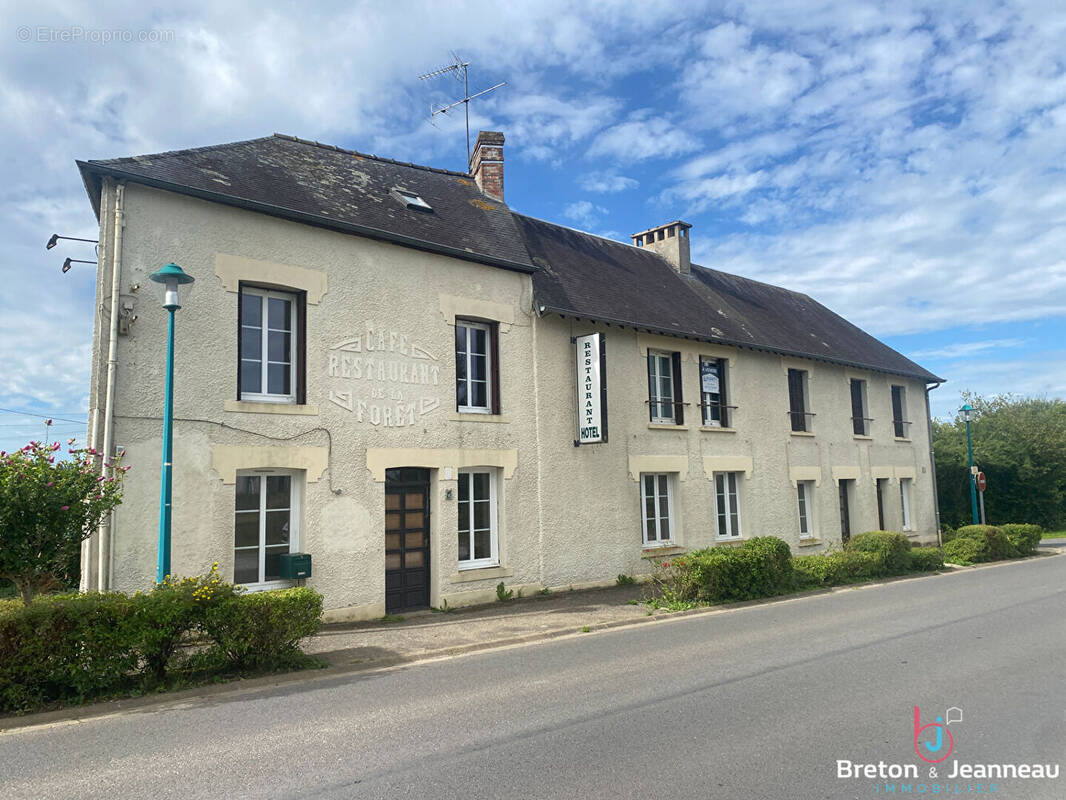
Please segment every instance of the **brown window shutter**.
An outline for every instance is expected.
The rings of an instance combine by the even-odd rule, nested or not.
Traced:
[[[306,292],[302,292],[297,295],[295,300],[296,310],[296,355],[297,383],[296,400],[298,404],[306,404],[307,371],[306,356],[307,347],[306,324]]]
[[[727,373],[727,360],[720,357],[717,361],[717,369],[719,385],[720,420],[722,426],[728,428],[730,424],[728,404],[728,389],[726,381]]]
[[[242,331],[243,333],[242,322],[243,287],[240,283],[238,288],[237,309],[237,347],[236,400],[241,401],[241,388],[242,384],[241,375],[242,358],[241,349]]]
[[[681,363],[681,352],[674,352],[671,354],[673,378],[675,421],[677,425],[684,425],[684,412],[682,388]]]
[[[491,403],[491,409],[492,413],[497,415],[501,413],[499,354],[499,324],[494,322],[489,325],[490,331],[490,339],[491,389],[492,394]]]

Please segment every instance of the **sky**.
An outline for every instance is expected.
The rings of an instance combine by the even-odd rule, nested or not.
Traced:
[[[517,211],[626,241],[630,234],[678,218],[690,222],[694,262],[803,291],[948,381],[931,394],[934,417],[951,418],[963,391],[1066,397],[1066,6],[1059,0],[1023,2],[694,2],[618,1],[314,3],[186,2],[155,8],[144,2],[0,2],[0,449],[44,436],[44,417],[56,419],[50,439],[84,435],[93,312],[94,267],[80,264],[62,275],[64,257],[95,259],[92,246],[69,242],[45,251],[51,233],[96,239],[98,228],[73,160],[130,156],[285,133],[402,160],[465,170],[464,122],[460,112],[430,118],[430,109],[461,97],[461,85],[448,76],[420,81],[418,75],[451,63],[453,50],[470,62],[471,90],[507,85],[471,103],[471,128],[505,132],[506,200]]]

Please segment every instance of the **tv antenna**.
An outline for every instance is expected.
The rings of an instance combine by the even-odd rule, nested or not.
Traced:
[[[452,103],[435,109],[431,107],[430,119],[439,114],[445,114],[452,109],[460,105],[465,105],[467,162],[468,168],[470,163],[470,142],[469,101],[506,85],[506,82],[502,82],[470,96],[468,82],[468,69],[470,62],[463,61],[455,51],[451,51],[454,63],[419,76],[419,80],[425,80],[448,73],[454,73],[455,77],[463,83],[465,97]]]

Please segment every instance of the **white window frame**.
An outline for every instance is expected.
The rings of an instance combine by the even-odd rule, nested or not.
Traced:
[[[911,502],[910,491],[912,482],[910,478],[901,478],[899,482],[900,486],[901,514],[901,529],[905,532],[913,530],[913,521],[911,517]]]
[[[716,537],[720,540],[736,540],[742,537],[741,496],[741,481],[744,473],[736,472],[714,472],[714,502]],[[720,514],[723,505],[727,528],[731,528],[731,520],[735,515],[736,521],[735,531],[731,529],[723,533],[720,528],[719,522]],[[719,491],[719,476],[723,482],[724,492]]]
[[[464,476],[469,476],[469,485],[467,517],[465,532],[463,528],[463,511],[461,503],[457,502],[458,512],[458,526],[457,535],[465,533],[469,536],[469,559],[458,560],[458,569],[465,570],[499,566],[499,555],[498,490],[498,469],[482,467],[460,469],[458,473],[460,482]],[[474,481],[473,476],[477,474],[487,474],[489,478],[489,498],[490,556],[486,558],[474,559],[474,535],[473,522],[474,506],[473,493]],[[457,501],[459,495],[457,487]],[[458,559],[458,548],[456,554]]]
[[[702,427],[731,427],[732,420],[729,419],[728,399],[727,392],[729,384],[727,377],[729,369],[729,361],[726,357],[701,355],[698,360],[700,388],[701,421]],[[712,406],[707,405],[705,398],[712,394],[703,391],[703,363],[711,361],[716,361],[719,380],[719,421],[710,417]]]
[[[813,497],[813,481],[797,481],[797,508],[799,520],[799,538],[803,540],[816,538],[814,531],[814,511],[812,503]]]
[[[675,473],[640,473],[640,513],[642,524],[642,543],[645,548],[656,547],[666,547],[674,545],[677,535],[674,510],[675,504]],[[657,538],[649,539],[649,520],[646,513],[648,496],[646,482],[648,477],[652,478],[655,490],[652,496],[655,516],[654,531]],[[660,538],[661,528],[659,520],[666,518],[669,529],[669,536],[665,538]],[[666,478],[666,493],[665,498],[658,492],[659,480],[662,476]],[[666,515],[662,513],[662,502],[664,498],[666,505]]]
[[[260,477],[259,536],[259,543],[257,547],[259,555],[259,575],[265,578],[266,538],[266,478],[273,476],[288,476],[290,480],[290,495],[289,516],[290,522],[289,553],[299,552],[301,525],[302,490],[301,479],[303,472],[299,470],[271,469],[249,469],[237,471],[237,477]],[[279,579],[270,581],[262,580],[241,585],[252,591],[292,586],[292,580]],[[236,511],[236,496],[234,502],[234,537],[235,537],[236,514],[247,512]],[[235,539],[230,546],[235,558],[236,548]],[[234,562],[234,579],[236,566]]]
[[[491,414],[493,407],[493,367],[492,326],[487,323],[463,319],[456,319],[456,328],[465,328],[466,375],[465,379],[467,404],[463,405],[458,404],[458,396],[459,378],[457,374],[456,390],[457,410],[461,413],[472,413]],[[472,387],[473,383],[472,374],[471,330],[481,330],[485,332],[486,382],[486,402],[484,406],[471,405],[469,401],[473,398]]]
[[[261,374],[261,388],[265,389],[269,388],[269,362],[268,355],[269,323],[269,299],[277,299],[289,302],[291,309],[290,317],[291,329],[287,331],[290,335],[289,361],[290,365],[290,393],[285,394],[263,391],[254,393],[241,391],[240,396],[241,401],[284,403],[295,404],[297,400],[298,383],[297,364],[298,315],[300,311],[296,294],[241,285],[238,302],[244,303],[244,296],[254,296],[260,298],[261,314],[260,366]],[[243,339],[243,331],[246,326],[242,317],[242,324],[238,334],[238,357],[241,361],[241,374],[245,369],[242,349]]]
[[[673,395],[676,378],[673,374],[673,353],[666,351],[659,351],[648,349],[649,404],[651,409],[650,422],[657,424],[676,424],[677,415],[674,403],[676,399]],[[668,377],[669,393],[668,400],[664,399],[668,396],[659,394],[663,377]],[[663,416],[655,412],[662,410],[664,404],[668,410],[668,416]],[[666,367],[666,373],[660,371],[664,363]]]

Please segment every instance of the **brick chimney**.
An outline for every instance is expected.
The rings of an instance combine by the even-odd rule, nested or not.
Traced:
[[[693,225],[682,221],[678,220],[630,236],[635,246],[649,249],[664,257],[681,275],[689,275],[691,270],[689,231]]]
[[[471,156],[470,173],[481,191],[487,196],[500,202],[504,202],[504,177],[503,156],[504,134],[500,132],[480,131]]]

